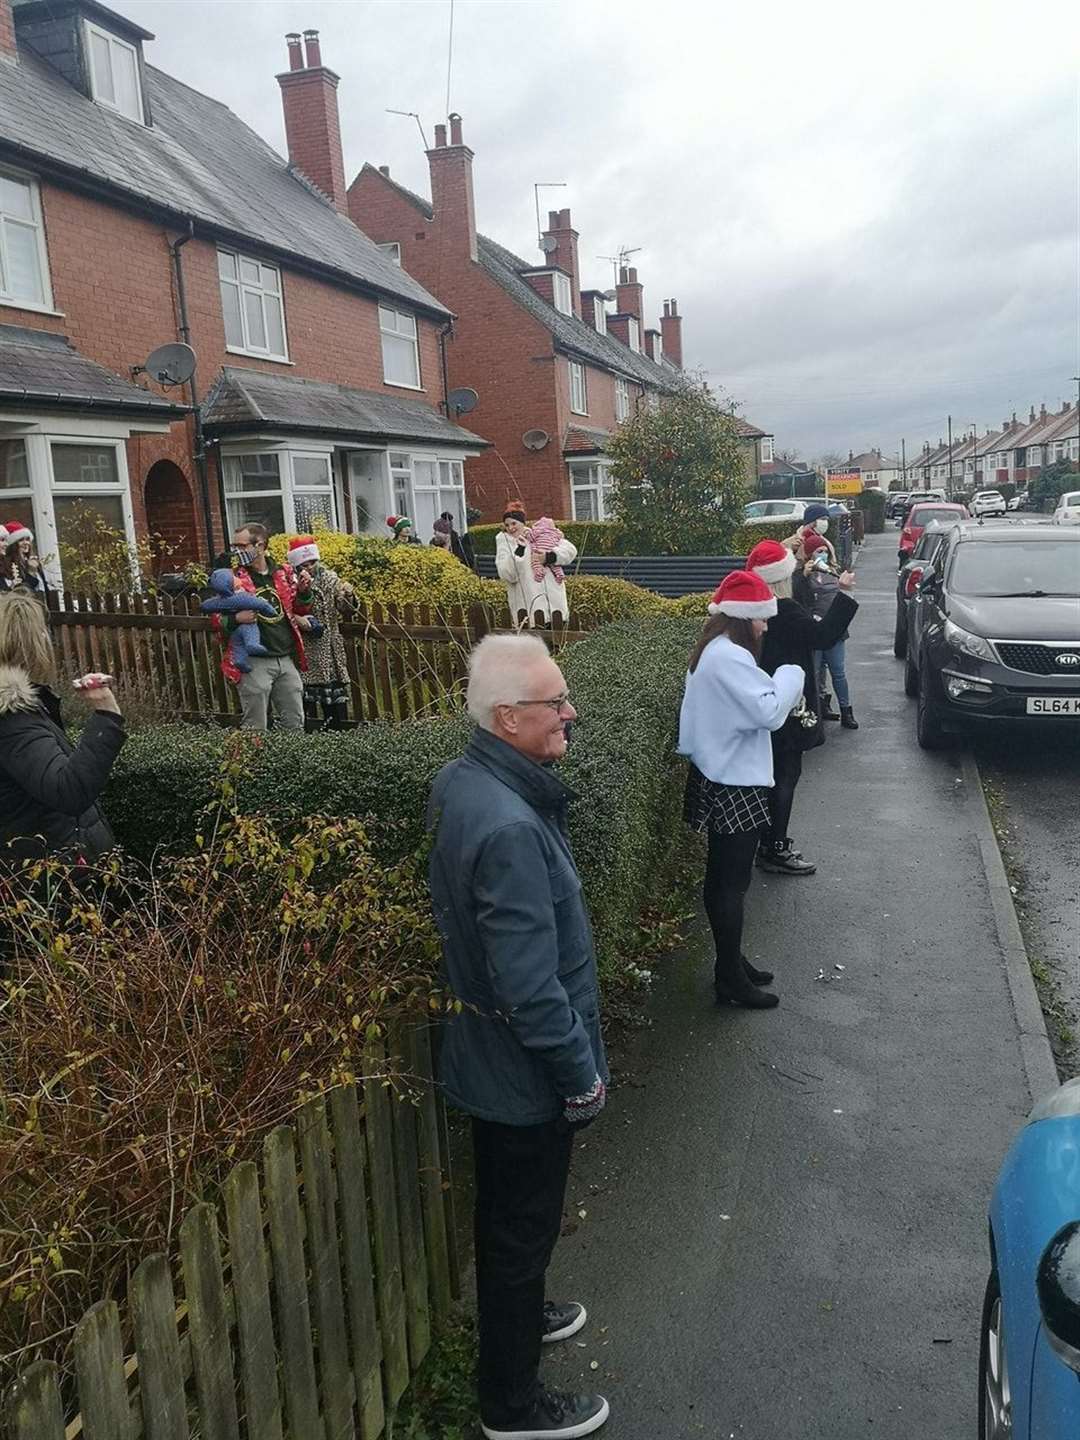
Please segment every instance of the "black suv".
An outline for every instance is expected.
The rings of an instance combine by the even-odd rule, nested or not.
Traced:
[[[968,522],[952,528],[933,565],[927,565],[917,585],[922,609],[918,637],[911,633],[908,657],[918,697],[917,740],[924,749],[940,748],[947,733],[1020,721],[1037,726],[1073,724],[1080,734],[1080,529],[1003,522],[990,524]]]

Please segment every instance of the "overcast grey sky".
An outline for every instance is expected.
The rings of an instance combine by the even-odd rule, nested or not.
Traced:
[[[1076,391],[1069,378],[1080,372],[1079,25],[1075,0],[908,0],[887,12],[862,0],[754,0],[744,4],[667,0],[455,0],[451,108],[463,114],[465,139],[474,148],[478,226],[528,259],[536,259],[533,182],[565,181],[543,197],[547,206],[569,205],[581,237],[583,284],[607,287],[612,271],[599,257],[632,246],[651,315],[673,294],[684,316],[685,358],[739,403],[745,415],[808,458],[828,449],[914,449],[945,434],[945,414],[985,427],[1043,401],[1053,408]],[[337,71],[347,176],[365,161],[390,164],[395,178],[427,194],[427,167],[415,121],[385,114],[387,107],[420,112],[428,137],[446,111],[449,0],[116,0],[115,6],[157,34],[147,53],[152,62],[228,104],[282,152],[285,145],[276,73],[286,68],[285,31],[319,28],[324,61]]]

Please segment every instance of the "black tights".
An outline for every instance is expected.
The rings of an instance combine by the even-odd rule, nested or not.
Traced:
[[[717,986],[730,986],[741,977],[741,953],[744,912],[744,898],[750,884],[759,838],[757,831],[734,834],[717,834],[711,828],[708,832],[708,855],[704,886],[704,904],[714,939],[716,955],[714,976]]]
[[[774,784],[769,793],[770,827],[767,838],[772,845],[783,845],[788,836],[795,790],[802,773],[802,752],[774,746],[773,754],[774,766]]]

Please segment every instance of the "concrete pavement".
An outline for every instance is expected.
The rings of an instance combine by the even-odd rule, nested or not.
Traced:
[[[921,753],[890,647],[896,537],[870,538],[859,565],[859,611],[847,652],[859,733],[830,725],[828,745],[808,757],[792,821],[797,844],[820,865],[810,880],[757,875],[751,896],[747,954],[776,971],[781,1008],[764,1014],[710,1007],[711,949],[700,925],[686,951],[663,965],[650,1011],[653,1022],[619,1058],[619,1086],[604,1117],[583,1136],[572,1176],[567,1226],[552,1267],[550,1294],[587,1303],[590,1324],[545,1363],[550,1384],[601,1389],[612,1401],[609,1440],[739,1436],[754,1440],[848,1440],[848,1436],[940,1440],[974,1434],[979,1312],[986,1271],[986,1206],[999,1161],[1030,1103],[1005,965],[978,843],[981,797],[971,794],[957,755]]]

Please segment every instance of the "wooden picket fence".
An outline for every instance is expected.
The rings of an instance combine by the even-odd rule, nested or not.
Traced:
[[[385,1080],[388,1050],[380,1045],[368,1051],[369,1078],[306,1102],[292,1126],[278,1126],[264,1140],[261,1169],[250,1159],[235,1166],[223,1186],[225,1238],[213,1203],[195,1204],[179,1227],[179,1256],[150,1255],[134,1271],[124,1308],[111,1298],[95,1304],[75,1327],[72,1349],[74,1380],[63,1387],[51,1361],[33,1363],[9,1391],[3,1414],[11,1440],[311,1440],[375,1440],[389,1433],[395,1408],[430,1347],[433,1327],[446,1316],[459,1287],[445,1114],[432,1082],[429,1030],[420,1024],[397,1031],[388,1048],[407,1078],[400,1094]]]
[[[181,720],[237,725],[241,716],[235,687],[221,674],[222,641],[194,597],[171,598],[162,594],[103,595],[63,592],[49,596],[50,618],[63,671],[71,675],[101,670],[118,678],[121,696],[133,694],[159,714]],[[439,607],[428,605],[383,606],[376,604],[358,609],[342,626],[350,684],[350,718],[356,723],[444,714],[461,706],[469,651],[486,633],[510,631],[509,617],[480,605]],[[555,649],[581,637],[582,631],[562,628],[547,632]]]

